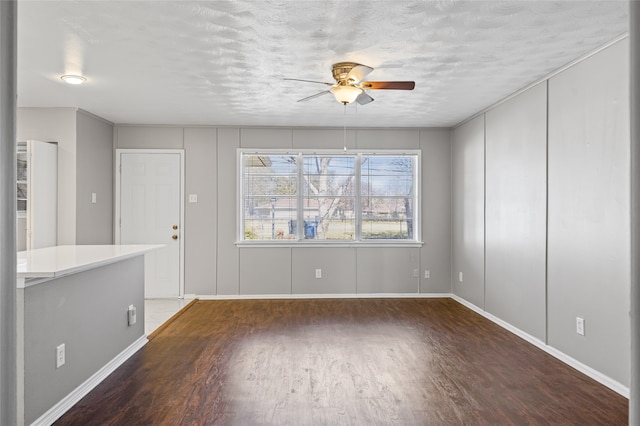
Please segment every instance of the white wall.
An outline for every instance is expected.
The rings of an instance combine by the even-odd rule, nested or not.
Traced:
[[[456,295],[574,360],[620,392],[629,386],[630,339],[629,300],[630,285],[629,90],[628,39],[624,39],[454,129],[453,134],[453,289]],[[586,332],[583,336],[576,334],[576,319],[579,315],[586,320]],[[457,282],[457,271],[464,271],[464,283]]]
[[[185,205],[185,293],[202,296],[215,295],[329,294],[392,293],[450,293],[450,151],[448,130],[410,129],[388,130],[348,130],[347,147],[364,149],[423,149],[422,196],[422,237],[425,244],[422,248],[368,248],[236,247],[237,195],[237,148],[273,149],[278,148],[344,148],[343,129],[178,127],[170,126],[140,126],[124,125],[115,127],[115,148],[184,148],[186,153],[186,193],[198,193],[198,203]],[[322,279],[316,279],[314,271],[322,268]],[[424,278],[424,269],[429,269],[432,277]],[[419,277],[414,277],[414,270],[419,270]]]

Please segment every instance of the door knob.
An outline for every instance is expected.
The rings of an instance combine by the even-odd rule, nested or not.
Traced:
[[[171,237],[173,240],[177,240],[178,239],[178,235],[177,234],[173,234],[175,235],[171,235],[173,236]]]
[[[173,230],[177,230],[178,228],[178,226],[177,225],[173,225],[172,228]]]

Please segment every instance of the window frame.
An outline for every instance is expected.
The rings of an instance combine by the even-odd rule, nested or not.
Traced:
[[[236,209],[236,245],[243,247],[321,247],[325,246],[338,247],[419,247],[423,245],[421,228],[422,202],[421,183],[422,151],[418,149],[336,150],[338,149],[302,149],[298,150],[284,149],[261,149],[237,148]],[[296,238],[292,239],[244,240],[245,214],[245,173],[243,161],[245,155],[282,156],[295,156],[297,171],[296,193],[295,197],[297,201],[295,216],[298,224],[303,224],[305,212],[304,205],[305,194],[303,189],[304,175],[304,157],[317,157],[340,156],[355,157],[354,166],[354,182],[353,197],[354,209],[354,240],[322,239],[304,239],[304,226],[296,226]],[[361,161],[363,156],[376,156],[376,155],[389,157],[398,156],[406,156],[412,159],[414,164],[413,183],[413,235],[413,239],[362,239],[362,201],[365,197],[361,190]]]

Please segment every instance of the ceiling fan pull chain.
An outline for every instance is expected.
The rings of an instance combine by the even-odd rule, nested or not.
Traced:
[[[344,106],[343,125],[343,139],[344,151],[347,151],[346,134],[346,119],[347,109],[347,105],[345,102]]]

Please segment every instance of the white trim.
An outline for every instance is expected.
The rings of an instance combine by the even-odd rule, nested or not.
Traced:
[[[31,424],[33,426],[48,426],[52,424],[57,420],[120,366],[148,342],[146,335],[143,335],[115,357],[90,377]]]
[[[533,336],[498,318],[456,295],[451,295],[454,300],[486,318],[549,354],[557,359],[579,371],[628,399],[630,396],[630,392],[629,388],[613,379],[573,358]]]
[[[365,299],[382,298],[386,299],[403,298],[451,298],[454,296],[449,293],[365,293],[361,294],[347,293],[343,294],[341,293],[335,294],[274,294],[252,295],[197,295],[195,299],[202,300],[243,300],[266,299]]]
[[[277,242],[272,240],[256,241],[246,240],[248,241],[236,241],[235,244],[237,248],[249,248],[253,247],[264,248],[288,248],[313,247],[336,248],[358,248],[364,247],[371,248],[375,247],[382,248],[419,248],[424,245],[424,241],[394,240],[386,240],[380,239],[373,242],[370,240],[364,242],[352,241],[345,242],[335,241],[329,241],[317,240],[317,242],[308,242],[304,240],[299,240],[302,242],[295,243],[296,240],[286,240],[282,242]],[[404,243],[399,241],[408,241]]]
[[[184,275],[185,275],[184,260],[185,246],[184,248],[185,199],[185,149],[116,149],[115,154],[115,191],[114,214],[114,242],[116,245],[120,244],[121,232],[120,222],[121,218],[120,209],[121,173],[121,154],[125,153],[138,154],[178,154],[180,158],[180,213],[179,243],[180,247],[179,262],[179,298],[183,298],[185,287]]]
[[[419,148],[395,149],[358,149],[354,148],[346,150],[346,154],[343,149],[325,149],[321,148],[315,149],[270,148],[261,149],[253,148],[236,148],[238,154],[251,154],[260,155],[264,154],[273,155],[288,155],[292,156],[301,154],[306,155],[350,156],[354,156],[358,154],[387,156],[400,155],[413,155],[420,154],[422,150]]]

